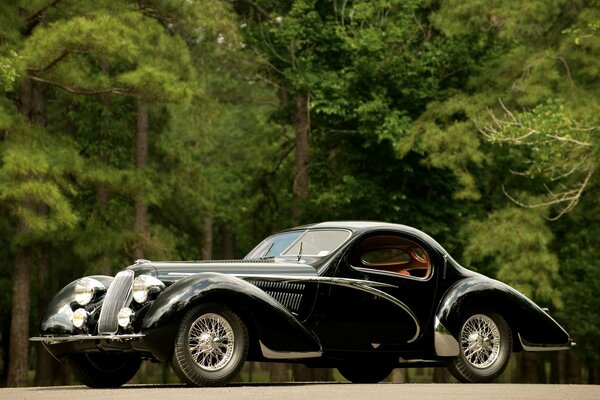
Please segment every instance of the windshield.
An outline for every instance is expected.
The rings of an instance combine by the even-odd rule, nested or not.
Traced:
[[[265,258],[281,256],[300,256],[322,257],[326,256],[341,246],[350,236],[351,232],[344,230],[302,230],[282,233],[271,236],[266,239],[253,249],[245,258],[250,259]]]

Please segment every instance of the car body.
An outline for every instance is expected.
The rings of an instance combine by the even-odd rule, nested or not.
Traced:
[[[309,366],[338,368],[342,375],[353,382],[376,382],[385,378],[393,368],[416,366],[445,366],[460,380],[466,382],[489,382],[504,370],[512,351],[539,351],[568,349],[574,344],[565,330],[544,310],[519,292],[505,284],[462,267],[431,237],[415,228],[391,223],[349,221],[320,223],[290,229],[268,237],[242,260],[224,261],[162,262],[140,260],[115,276],[91,276],[74,281],[61,290],[50,303],[41,323],[41,335],[31,339],[41,341],[56,358],[68,361],[79,380],[91,387],[121,386],[135,374],[142,360],[169,362],[182,380],[193,385],[214,386],[228,384],[246,360],[302,363]]]

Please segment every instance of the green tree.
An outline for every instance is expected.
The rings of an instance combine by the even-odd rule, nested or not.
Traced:
[[[597,204],[593,199],[597,192],[598,140],[598,68],[594,60],[598,55],[598,7],[595,1],[515,2],[466,2],[448,1],[442,3],[432,19],[436,27],[450,38],[470,38],[474,49],[481,52],[480,64],[474,68],[464,88],[446,100],[431,103],[421,120],[425,125],[448,132],[455,132],[459,147],[467,140],[477,146],[486,159],[486,170],[471,170],[470,174],[483,194],[479,209],[473,210],[469,216],[486,222],[471,222],[462,229],[467,242],[466,255],[481,261],[488,256],[500,260],[504,255],[511,266],[527,262],[530,267],[549,273],[544,280],[531,275],[528,279],[529,292],[536,299],[542,300],[554,292],[560,292],[562,303],[573,312],[570,301],[574,262],[565,257],[567,247],[573,253],[586,254],[588,245],[583,240],[568,244],[562,239],[566,233],[580,231],[572,218],[566,218],[569,212],[577,211],[578,204],[587,204],[586,209],[579,211],[594,219],[598,214]],[[518,271],[491,261],[506,282],[523,286],[524,270]],[[537,208],[548,220],[567,219],[559,224],[545,223],[528,212],[507,207],[511,203],[529,208]],[[536,255],[520,262],[508,255],[523,252],[526,248],[535,249]],[[563,309],[561,314],[569,326],[575,322]],[[557,307],[561,303],[557,294],[550,297]],[[440,147],[439,157],[448,157],[444,147]],[[579,376],[581,371],[575,367],[569,373]],[[589,263],[586,272],[593,273],[593,263]],[[538,237],[537,244],[531,248],[531,239]],[[555,271],[557,256],[561,261]]]
[[[24,247],[48,238],[52,232],[74,226],[76,219],[72,212],[72,201],[86,191],[89,184],[96,187],[101,203],[107,205],[106,185],[127,182],[126,189],[120,191],[130,197],[136,196],[139,226],[145,223],[144,209],[149,195],[145,189],[152,180],[143,169],[147,162],[143,151],[138,151],[137,174],[128,165],[123,171],[110,171],[107,152],[90,156],[84,163],[68,153],[68,149],[76,155],[88,139],[74,136],[72,141],[65,140],[74,126],[67,126],[66,132],[54,131],[61,124],[55,120],[49,121],[46,104],[55,99],[64,99],[63,104],[78,103],[66,100],[64,96],[97,95],[104,111],[110,110],[111,96],[115,95],[138,100],[140,148],[147,144],[147,103],[187,102],[195,91],[194,72],[185,35],[203,28],[208,35],[219,22],[219,17],[226,15],[224,4],[205,4],[176,1],[157,4],[128,2],[87,4],[63,4],[59,2],[12,4],[7,11],[14,19],[3,29],[2,84],[7,88],[21,75],[20,109],[25,118],[13,122],[3,114],[5,137],[2,170],[4,190],[2,196],[3,205],[10,209],[18,227],[15,244],[22,247],[17,251],[12,305],[19,308],[13,311],[8,384],[24,385],[26,373],[30,277],[31,267]],[[47,136],[53,138],[55,148],[50,146],[47,139],[36,139]],[[190,15],[205,17],[192,22],[188,19]],[[208,10],[221,12],[208,16],[202,13]],[[105,128],[100,139],[108,139]],[[140,241],[133,239],[134,249]]]

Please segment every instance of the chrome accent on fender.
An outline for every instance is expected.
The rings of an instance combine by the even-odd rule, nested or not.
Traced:
[[[33,337],[29,338],[29,341],[36,342],[43,342],[49,344],[78,341],[89,340],[98,340],[121,341],[126,341],[144,338],[145,334],[137,334],[108,335],[83,335],[61,336],[47,336]]]
[[[259,340],[261,351],[264,357],[268,359],[292,359],[313,358],[317,358],[322,356],[322,350],[317,351],[313,352],[298,352],[276,351],[269,348],[260,341]]]
[[[348,278],[321,277],[311,276],[304,277],[300,276],[283,276],[261,275],[235,275],[241,278],[243,277],[274,281],[295,282],[310,282],[327,284],[341,286],[360,290],[382,298],[396,305],[408,314],[412,319],[415,324],[416,331],[414,336],[406,342],[410,343],[417,339],[420,334],[421,330],[417,317],[408,306],[399,300],[385,292],[375,287],[388,287],[395,288],[396,286],[390,284],[356,279]]]
[[[567,344],[536,344],[528,342],[520,336],[520,332],[518,335],[521,345],[524,350],[533,352],[538,351],[554,351],[567,350],[574,346],[574,341]]]
[[[460,349],[458,342],[441,322],[437,316],[436,316],[434,320],[434,343],[435,351],[436,355],[444,357],[450,357],[459,355]]]

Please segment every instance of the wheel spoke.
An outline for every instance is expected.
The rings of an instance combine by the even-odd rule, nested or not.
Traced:
[[[223,316],[213,313],[208,313],[200,316],[190,327],[188,339],[188,348],[193,360],[202,368],[208,371],[215,371],[221,369],[229,363],[233,356],[234,345],[235,345],[233,329],[230,324]]]
[[[465,360],[473,366],[477,368],[486,368],[492,365],[498,359],[500,352],[500,333],[497,326],[492,319],[482,314],[476,314],[467,320],[464,324],[460,334],[462,351]]]

